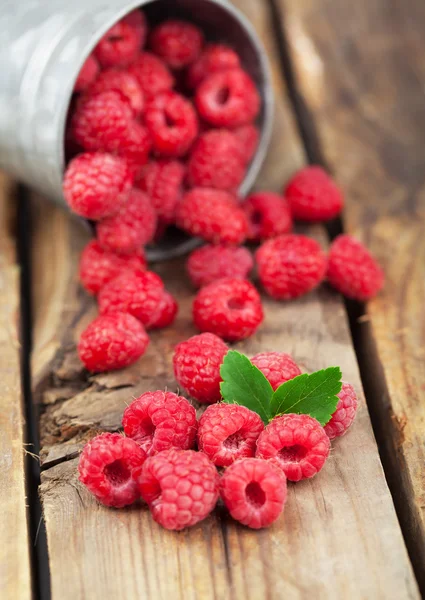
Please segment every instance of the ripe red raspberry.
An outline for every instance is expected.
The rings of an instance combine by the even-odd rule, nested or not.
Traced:
[[[326,221],[338,216],[342,209],[343,205],[343,196],[341,191],[336,185],[329,175],[320,167],[316,166],[309,166],[299,171],[289,182],[284,191],[288,204],[294,218],[300,220],[313,222]]]
[[[263,352],[265,353],[260,353],[251,358],[251,362],[261,371],[268,380],[274,390],[287,381],[301,374],[301,371],[290,355],[282,352]]]
[[[247,235],[248,223],[244,211],[236,204],[234,196],[225,191],[206,188],[195,188],[185,194],[177,208],[177,225],[186,232],[194,236],[198,236],[205,240],[214,244],[227,244],[238,245],[243,243]]]
[[[89,55],[81,68],[80,72],[74,85],[74,92],[81,92],[86,90],[94,81],[98,75],[99,71],[99,65],[96,59],[93,55]]]
[[[233,130],[234,135],[237,137],[241,145],[244,159],[247,164],[251,161],[254,156],[257,149],[260,136],[258,128],[252,124],[248,124]]]
[[[384,275],[382,269],[373,257],[361,242],[348,235],[341,235],[336,238],[331,246],[328,261],[327,277],[331,285],[344,295],[350,298],[361,301],[365,301],[375,296],[382,289],[384,282]]]
[[[174,321],[176,317],[178,310],[178,304],[174,297],[168,292],[164,291],[164,293],[155,313],[151,320],[148,324],[149,329],[159,329],[167,327],[171,325]]]
[[[235,128],[252,122],[258,115],[261,103],[259,94],[253,81],[242,69],[234,69],[216,73],[208,76],[196,90],[195,99],[195,104],[201,117],[207,122],[217,127],[226,127]]]
[[[252,255],[248,249],[244,247],[220,246],[206,245],[192,252],[186,264],[187,270],[192,283],[196,287],[201,287],[219,279],[229,277],[233,278],[246,279],[253,267],[254,263]]]
[[[263,320],[263,311],[260,297],[254,286],[249,281],[231,278],[218,280],[204,287],[198,292],[193,305],[193,316],[195,325],[200,331],[213,333],[229,341],[238,341],[253,335]]]
[[[118,143],[117,154],[126,160],[133,175],[137,174],[141,166],[147,163],[152,144],[150,135],[146,128],[135,121],[133,121],[128,130],[128,135],[122,137]]]
[[[97,224],[96,230],[99,243],[106,250],[122,254],[130,254],[138,250],[145,245],[152,241],[156,230],[157,222],[157,216],[150,199],[145,193],[137,189],[132,189],[128,200],[119,213],[111,217],[104,219]]]
[[[286,479],[282,471],[269,462],[258,458],[246,458],[236,462],[226,469],[221,479],[220,486],[220,494],[226,507],[233,518],[243,524],[254,529],[259,529],[270,525],[277,520],[283,510],[286,501],[287,493]]]
[[[183,182],[186,171],[185,167],[181,162],[174,160],[160,160],[150,162],[141,169],[136,177],[136,185],[141,189],[147,192],[157,213],[160,220],[164,224],[168,224],[174,221],[176,209],[178,203],[182,196]]]
[[[143,467],[139,482],[139,490],[144,500],[148,503],[154,520],[167,529],[180,530],[193,525],[206,518],[215,507],[219,493],[219,477],[215,467],[203,453],[187,450],[172,449],[158,454],[147,459]]]
[[[235,461],[242,458],[255,456],[256,442],[264,427],[263,423],[259,415],[245,407],[234,404],[219,403],[208,406],[199,421],[198,434],[198,448],[205,453],[216,466],[227,467]]]
[[[78,346],[79,357],[87,370],[94,372],[100,372],[124,368],[135,362],[144,354],[149,343],[149,339],[143,326],[139,321],[129,314],[116,312],[112,314],[99,316],[91,322],[81,335]]]
[[[210,44],[205,49],[199,58],[189,67],[187,75],[187,84],[190,89],[195,89],[200,85],[205,78],[214,73],[236,68],[240,68],[240,62],[238,54],[229,47],[223,44]]]
[[[101,72],[94,83],[90,87],[87,93],[92,96],[106,91],[117,90],[125,96],[129,103],[135,117],[142,113],[144,106],[144,97],[141,89],[135,77],[126,71],[115,68],[111,68]]]
[[[70,162],[64,175],[63,188],[64,198],[72,210],[79,215],[88,219],[97,220],[113,214],[119,211],[121,207],[128,199],[132,183],[132,176],[126,163],[119,158],[108,154],[98,153],[86,153],[78,156]]]
[[[213,403],[221,399],[220,388],[221,377],[220,372],[220,367],[229,349],[222,339],[211,333],[204,333],[192,337],[178,344],[175,349],[173,359],[174,374],[177,381],[191,396],[201,403]]]
[[[343,383],[342,388],[338,396],[339,399],[336,410],[333,414],[331,420],[325,425],[324,429],[327,435],[331,440],[337,437],[344,435],[355,419],[358,403],[358,399],[353,387],[347,383]]]
[[[151,136],[154,150],[159,155],[167,157],[180,157],[185,155],[198,135],[198,118],[191,102],[182,96],[170,91],[158,95],[148,103],[144,116],[144,122]]]
[[[140,496],[136,478],[140,473],[146,458],[145,452],[132,440],[124,437],[118,433],[102,433],[88,442],[81,453],[78,467],[80,480],[96,498],[100,502],[105,505],[120,508],[134,503]]]
[[[232,191],[236,190],[243,180],[246,170],[245,161],[240,142],[232,132],[224,130],[211,130],[201,135],[194,146],[188,161],[188,182],[191,187],[207,187]]]
[[[168,20],[155,27],[151,35],[150,44],[153,52],[159,56],[173,69],[180,69],[186,67],[195,61],[198,57],[201,51],[203,43],[203,34],[199,28],[188,22],[176,20]]]
[[[291,214],[287,205],[283,198],[277,194],[270,192],[258,192],[249,196],[244,203],[243,207],[248,217],[250,223],[249,234],[249,239],[253,241],[259,241],[275,237],[290,232],[292,228],[292,221]]]
[[[128,313],[135,317],[147,327],[155,316],[159,304],[162,299],[164,291],[163,283],[159,276],[152,272],[147,271],[145,272],[126,272],[121,275],[104,286],[101,290],[98,297],[99,309],[101,314],[107,314],[114,313],[118,311]]]
[[[128,68],[128,72],[132,74],[137,80],[146,98],[152,98],[161,93],[172,89],[174,83],[174,79],[164,62],[154,55],[147,52],[142,52],[138,57]]]
[[[260,280],[267,293],[275,299],[285,300],[299,297],[317,287],[324,277],[326,269],[326,255],[316,241],[303,235],[288,234],[267,241],[256,251],[256,258]]]
[[[146,259],[141,249],[137,252],[130,255],[118,255],[114,253],[106,251],[101,247],[97,240],[91,240],[84,249],[81,255],[79,269],[79,274],[80,280],[85,289],[90,293],[96,295],[104,285],[121,274],[126,271],[142,271],[146,269]]]
[[[126,435],[136,441],[148,456],[154,455],[161,451],[174,447],[186,450],[192,448],[194,444],[197,430],[196,410],[186,399],[171,392],[155,391],[145,393],[133,401],[125,410],[123,415],[122,424]]]
[[[283,470],[289,481],[297,481],[312,477],[320,471],[329,455],[330,449],[330,441],[323,428],[317,420],[306,414],[285,414],[272,420],[258,438],[256,456],[271,461]]]
[[[127,65],[136,59],[141,45],[141,38],[140,31],[122,19],[107,31],[98,43],[94,50],[95,56],[103,67],[123,66]]]
[[[144,47],[147,35],[147,24],[145,16],[143,12],[139,9],[135,9],[129,13],[120,21],[129,25],[134,28],[139,39],[139,49]]]

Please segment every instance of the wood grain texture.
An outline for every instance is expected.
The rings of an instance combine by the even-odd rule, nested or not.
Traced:
[[[417,592],[391,498],[384,478],[363,395],[343,304],[338,296],[324,288],[295,303],[281,304],[265,300],[266,321],[256,336],[237,347],[251,355],[261,350],[279,350],[291,352],[304,369],[309,371],[340,363],[345,379],[354,383],[362,401],[357,421],[350,434],[336,443],[325,470],[313,480],[290,486],[288,502],[283,517],[268,531],[253,532],[237,525],[220,509],[202,523],[186,532],[170,533],[156,525],[143,507],[114,511],[97,505],[76,478],[77,455],[84,442],[100,430],[118,430],[126,403],[145,390],[159,388],[177,389],[171,370],[171,357],[174,344],[194,333],[190,312],[193,295],[184,273],[183,260],[155,266],[181,304],[177,323],[169,330],[153,334],[148,352],[135,366],[118,373],[88,376],[79,365],[74,346],[80,332],[95,313],[94,302],[80,291],[76,279],[78,253],[87,236],[61,211],[34,201],[35,343],[33,358],[34,391],[37,400],[45,406],[41,429],[43,468],[41,492],[48,538],[53,599],[86,598],[224,599],[268,599],[417,598]],[[268,10],[263,0],[239,0],[237,4],[246,12],[267,43],[272,57],[277,99],[275,134],[267,163],[257,185],[279,189],[289,174],[303,163],[303,151],[288,104],[273,43]],[[326,244],[322,229],[312,232]]]
[[[390,482],[411,555],[425,594],[425,320],[423,308],[425,289],[425,104],[423,100],[425,81],[425,4],[414,0],[363,0],[353,3],[330,0],[279,0],[301,92],[311,111],[326,160],[347,192],[347,203],[344,215],[345,230],[364,240],[383,265],[387,280],[383,293],[368,305],[367,317],[359,327],[358,334],[370,398]]]
[[[0,410],[0,528],[2,542],[0,548],[0,597],[7,599],[18,598],[24,600],[31,599],[31,580],[29,556],[29,539],[27,523],[24,462],[24,425],[20,376],[19,309],[19,271],[15,251],[14,221],[15,217],[15,201],[10,181],[0,172]]]

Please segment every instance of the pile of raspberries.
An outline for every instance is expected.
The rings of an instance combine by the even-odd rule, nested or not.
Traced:
[[[248,278],[254,269],[264,292],[277,300],[288,300],[302,296],[317,287],[324,279],[348,297],[363,301],[377,294],[383,283],[383,272],[363,245],[346,234],[335,239],[328,256],[314,239],[292,232],[293,221],[321,222],[338,217],[343,206],[343,194],[326,172],[318,166],[308,166],[293,176],[281,194],[266,191],[254,193],[244,200],[236,195],[260,136],[255,122],[262,104],[255,84],[242,67],[239,56],[227,45],[205,43],[203,33],[191,23],[170,19],[148,31],[145,15],[138,9],[122,19],[105,34],[86,61],[75,84],[66,137],[68,164],[63,183],[64,197],[73,211],[95,223],[96,237],[81,253],[80,280],[87,291],[97,296],[100,314],[81,335],[79,355],[87,370],[97,372],[126,367],[145,353],[149,340],[147,330],[172,325],[179,307],[157,274],[147,270],[144,247],[158,241],[170,225],[176,225],[186,233],[202,239],[207,245],[194,251],[187,260],[187,273],[194,287],[200,289],[193,303],[193,320],[200,332],[211,332],[231,342],[252,336],[264,319],[260,294]],[[254,255],[243,243],[260,244]]]
[[[187,259],[187,276],[198,291],[193,303],[193,320],[201,334],[177,345],[174,358],[175,380],[198,402],[210,404],[198,422],[191,402],[171,392],[147,392],[128,406],[123,415],[123,433],[104,433],[90,441],[83,450],[79,465],[80,479],[102,503],[119,508],[142,498],[149,506],[155,519],[165,527],[178,530],[196,523],[209,514],[220,497],[234,518],[253,528],[268,526],[280,516],[286,499],[286,480],[297,481],[317,474],[329,455],[330,439],[343,434],[353,421],[358,402],[352,386],[344,383],[336,411],[324,429],[312,416],[290,414],[277,417],[265,426],[258,414],[242,406],[220,403],[220,366],[228,349],[225,341],[235,342],[253,335],[264,320],[261,296],[249,278],[252,272],[266,294],[279,301],[297,298],[315,289],[324,279],[346,296],[363,302],[377,294],[384,282],[382,270],[364,246],[348,234],[337,237],[327,255],[314,239],[293,232],[293,221],[322,222],[336,218],[344,207],[342,191],[321,167],[309,166],[296,173],[279,194],[261,190],[242,200],[237,193],[258,145],[261,97],[237,54],[229,45],[206,42],[202,31],[191,23],[169,19],[148,31],[145,15],[136,9],[107,31],[86,61],[75,84],[66,133],[67,167],[62,188],[69,208],[95,225],[96,238],[88,243],[81,256],[80,277],[84,289],[97,297],[100,315],[83,331],[78,346],[79,357],[88,371],[99,372],[126,367],[142,357],[149,343],[148,331],[172,325],[178,310],[177,301],[165,288],[161,277],[147,269],[144,247],[159,242],[171,225],[206,242]],[[290,356],[272,351],[252,358],[274,388],[301,373]]]
[[[155,520],[167,529],[178,530],[194,525],[208,516],[219,501],[224,504],[233,518],[246,526],[257,529],[271,525],[282,514],[287,494],[287,480],[295,482],[315,476],[322,468],[330,454],[330,440],[343,435],[355,419],[358,402],[353,386],[343,382],[335,412],[325,428],[309,414],[286,414],[275,417],[266,427],[257,413],[241,405],[220,402],[220,366],[229,349],[222,339],[211,333],[203,333],[180,343],[175,350],[173,363],[176,380],[198,403],[209,404],[198,421],[193,406],[186,398],[169,391],[149,391],[132,401],[124,411],[122,423],[124,433],[102,433],[88,442],[81,453],[79,464],[79,479],[100,502],[107,506],[120,508],[142,500],[148,505]],[[269,352],[255,355],[250,361],[266,376],[273,389],[302,373],[289,354]]]

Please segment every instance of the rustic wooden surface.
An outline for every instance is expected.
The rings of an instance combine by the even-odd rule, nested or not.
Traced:
[[[287,506],[283,517],[269,530],[254,533],[229,520],[222,509],[188,532],[170,533],[157,526],[143,507],[115,511],[99,506],[78,482],[76,472],[78,453],[85,441],[101,430],[117,430],[127,401],[146,390],[156,388],[176,389],[170,366],[173,344],[194,332],[189,315],[193,293],[184,277],[182,261],[157,266],[172,292],[178,297],[181,310],[175,327],[153,335],[148,353],[136,365],[122,372],[88,377],[78,361],[74,346],[79,334],[95,313],[95,304],[79,289],[76,273],[79,253],[87,238],[86,232],[62,212],[35,198],[33,202],[34,347],[32,360],[34,400],[43,404],[44,412],[40,426],[43,468],[41,492],[48,538],[53,600],[72,598],[171,598],[175,599],[280,598],[418,598],[417,589],[379,457],[363,395],[345,308],[340,297],[325,287],[299,301],[281,305],[265,299],[266,321],[257,335],[238,347],[249,354],[274,349],[290,352],[307,372],[340,363],[345,379],[354,384],[362,401],[355,426],[345,438],[336,442],[325,470],[313,480],[290,486]],[[272,61],[277,103],[273,143],[258,185],[278,190],[287,177],[304,162],[304,149],[299,138],[282,77],[267,4],[261,0],[237,0],[266,43]],[[313,233],[325,244],[325,232],[318,227]]]
[[[22,398],[20,376],[19,307],[19,272],[15,248],[15,219],[16,215],[12,187],[9,180],[0,172],[0,411],[0,529],[2,542],[0,546],[0,598],[18,598],[24,600],[31,599],[31,582],[29,556],[29,542],[27,522],[24,464],[24,432]]]
[[[355,3],[326,0],[279,0],[300,91],[311,112],[323,154],[347,193],[347,203],[344,215],[345,230],[364,239],[383,265],[387,279],[384,292],[368,305],[367,316],[358,332],[359,343],[364,350],[362,365],[370,395],[370,405],[376,417],[378,439],[410,552],[425,595],[425,320],[423,306],[425,291],[425,106],[423,95],[425,83],[425,3],[412,0],[361,0]]]

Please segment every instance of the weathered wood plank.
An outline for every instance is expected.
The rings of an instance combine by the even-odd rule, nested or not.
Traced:
[[[14,220],[16,216],[10,181],[0,172],[0,357],[0,512],[0,528],[2,539],[0,550],[0,598],[18,598],[24,600],[31,598],[31,580],[29,556],[29,536],[27,522],[24,462],[24,424],[20,375],[19,310],[19,271],[15,250]]]
[[[41,426],[43,469],[42,495],[49,547],[53,600],[80,597],[204,599],[314,598],[417,598],[417,593],[391,499],[381,467],[362,391],[342,300],[324,288],[302,300],[284,305],[265,300],[266,321],[257,336],[238,346],[248,353],[276,349],[292,352],[306,371],[340,363],[346,379],[353,382],[362,400],[356,427],[336,445],[325,471],[312,481],[290,486],[288,504],[283,517],[268,531],[254,533],[236,525],[221,510],[190,531],[177,534],[164,531],[154,523],[143,508],[114,511],[98,506],[77,481],[75,457],[85,440],[101,429],[118,430],[123,409],[130,398],[152,388],[177,388],[170,369],[173,344],[195,332],[189,315],[193,293],[184,277],[182,260],[156,266],[172,292],[178,297],[181,309],[176,325],[168,331],[154,334],[147,354],[134,366],[119,373],[88,377],[77,361],[74,344],[81,330],[95,313],[94,303],[79,290],[75,276],[79,248],[85,243],[85,234],[66,215],[40,202],[34,202],[34,217],[35,345],[33,359],[34,391],[45,410]],[[238,5],[247,13],[268,45],[273,61],[277,101],[275,134],[269,157],[258,185],[279,189],[288,175],[303,162],[303,151],[288,104],[273,43],[267,5],[260,0],[238,0]],[[317,229],[315,234],[325,243],[324,231]]]
[[[368,319],[361,324],[358,332],[372,408],[376,415],[377,433],[391,486],[413,562],[425,594],[425,373],[425,321],[422,302],[425,292],[425,104],[422,99],[425,80],[425,4],[414,0],[362,0],[352,3],[329,0],[280,0],[300,89],[312,113],[326,159],[347,192],[347,204],[344,215],[344,224],[347,231],[361,237],[378,257],[386,272],[387,282],[383,293],[367,306]]]

